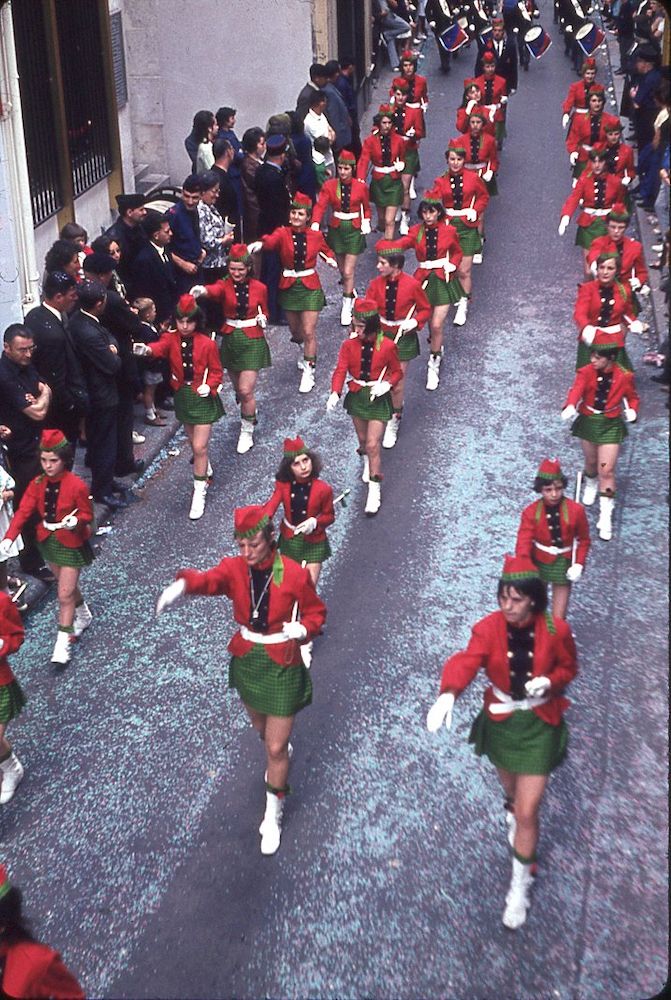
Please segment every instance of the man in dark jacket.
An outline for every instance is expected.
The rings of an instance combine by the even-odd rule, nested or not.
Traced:
[[[259,217],[259,235],[263,236],[272,233],[276,228],[288,225],[291,197],[287,184],[287,176],[284,169],[287,146],[286,136],[281,135],[272,135],[268,137],[266,158],[255,173],[255,188],[260,208]],[[278,292],[281,269],[279,255],[273,251],[263,251],[261,278],[268,288],[269,321],[276,324],[282,322],[282,313],[278,300]]]
[[[172,317],[178,296],[175,268],[170,255],[167,249],[172,237],[169,221],[157,211],[149,211],[142,224],[149,241],[135,259],[133,270],[133,286],[135,290],[135,297],[147,297],[153,299],[157,312],[157,320],[159,324]]]
[[[200,267],[207,254],[201,245],[198,206],[201,195],[201,184],[197,175],[191,175],[183,181],[181,200],[170,208],[166,214],[172,233],[170,250],[176,269],[178,295],[188,291],[199,279]]]
[[[506,36],[502,19],[495,17],[492,21],[492,28],[491,37],[484,42],[481,35],[477,37],[478,53],[475,66],[474,77],[483,73],[482,57],[485,51],[491,51],[496,57],[496,74],[505,78],[508,86],[508,95],[517,90],[518,82],[518,65],[516,44],[510,36]]]
[[[43,303],[26,314],[24,324],[33,336],[35,349],[32,360],[40,376],[49,386],[52,392],[52,400],[44,425],[62,430],[74,449],[79,437],[79,423],[88,410],[88,396],[85,380],[74,342],[68,328],[68,317],[77,304],[76,281],[64,272],[53,272],[46,276],[43,287]]]
[[[309,73],[309,81],[301,90],[297,98],[296,107],[296,111],[302,121],[310,108],[310,102],[315,91],[322,90],[327,81],[327,73],[324,65],[319,63],[314,63],[310,66]]]
[[[132,297],[135,293],[132,287],[132,268],[135,258],[145,244],[147,239],[141,224],[146,214],[145,197],[140,194],[119,194],[116,198],[119,213],[119,217],[116,221],[107,231],[107,235],[111,236],[118,244],[121,252],[121,257],[116,267],[120,277],[126,286],[127,294]]]
[[[79,309],[73,315],[70,328],[80,356],[87,383],[90,405],[87,421],[87,449],[92,475],[92,492],[94,500],[114,508],[125,506],[125,502],[111,495],[117,454],[117,414],[119,398],[117,384],[121,363],[117,341],[101,323],[107,297],[105,287],[100,281],[85,281],[78,287]]]

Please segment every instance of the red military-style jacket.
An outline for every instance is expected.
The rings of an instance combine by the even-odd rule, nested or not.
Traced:
[[[431,306],[419,282],[413,277],[401,272],[397,279],[392,279],[379,276],[372,280],[366,291],[366,297],[375,301],[379,311],[383,332],[388,336],[394,337],[398,331],[398,324],[409,315],[410,311],[414,309],[412,316],[416,321],[418,330],[422,328],[429,318]],[[394,280],[398,281],[394,317],[386,315],[386,288],[389,280]]]
[[[551,554],[538,546],[541,545],[548,548],[554,545],[546,514],[547,508],[542,498],[531,503],[523,510],[517,536],[515,551],[516,556],[529,558],[538,564],[553,564],[560,554]],[[581,504],[564,496],[559,505],[560,525],[562,544],[566,551],[561,554],[570,561],[574,539],[577,539],[576,562],[584,567],[590,546],[590,537],[588,524],[584,508]]]
[[[483,73],[481,75],[470,80],[469,83],[474,83],[479,87],[482,97],[482,103],[488,112],[494,111],[494,121],[501,122],[505,120],[505,102],[501,103],[501,98],[507,95],[507,82],[504,77],[497,75],[493,76],[492,99],[488,100],[486,85],[487,79]]]
[[[569,114],[573,111],[582,111],[587,113],[589,91],[593,84],[587,84],[583,79],[570,84],[567,96],[562,105],[562,113]]]
[[[4,969],[0,986],[0,995],[11,1000],[21,1000],[43,998],[52,998],[52,1000],[84,1000],[85,995],[76,979],[63,963],[59,954],[48,946],[34,941],[24,940],[0,946],[0,961],[4,962]]]
[[[205,382],[210,388],[212,396],[223,381],[223,371],[219,354],[215,342],[203,333],[195,332],[193,336],[193,378],[191,382],[187,382],[184,377],[185,364],[182,353],[182,344],[189,338],[184,338],[175,330],[165,332],[156,343],[147,345],[151,356],[157,358],[167,358],[171,371],[171,386],[175,391],[188,384],[194,393],[203,382],[203,378],[207,371]]]
[[[488,169],[495,173],[499,167],[497,145],[494,137],[483,130],[478,139],[477,155],[474,158],[470,133],[465,133],[463,144],[466,151],[465,169],[474,172],[480,177]],[[477,169],[473,169],[475,164],[479,164]]]
[[[263,568],[274,566],[273,559],[281,561],[283,580],[278,584],[272,579],[269,588],[269,605],[267,634],[281,633],[283,623],[292,621],[294,605],[298,603],[298,620],[307,628],[307,642],[320,633],[326,618],[326,607],[317,594],[308,572],[293,560],[276,553]],[[241,556],[224,557],[217,566],[203,572],[192,569],[180,570],[175,577],[186,581],[186,594],[215,596],[224,595],[233,601],[233,614],[236,622],[249,628],[252,610],[250,572],[246,562]],[[299,644],[294,640],[264,646],[264,650],[275,663],[288,666],[295,666],[301,663]],[[246,640],[238,630],[227,646],[232,656],[243,656],[252,649],[253,643]]]
[[[400,381],[402,374],[397,348],[393,341],[379,334],[374,347],[369,381],[374,382],[384,373],[381,380],[388,381],[393,387]],[[347,373],[354,379],[361,379],[361,362],[363,342],[356,337],[344,341],[341,345],[336,365],[331,382],[331,391],[341,394]],[[347,387],[349,392],[358,392],[362,387],[353,381],[349,381]]]
[[[21,616],[16,605],[6,593],[0,591],[0,687],[11,683],[14,679],[14,675],[9,664],[7,657],[18,650],[24,642],[25,632]]]
[[[279,288],[285,290],[291,288],[298,278],[285,272],[295,270],[294,244],[292,237],[294,230],[289,225],[275,229],[272,233],[261,238],[263,249],[278,252],[283,269],[283,273],[280,279]],[[335,255],[326,242],[321,231],[315,231],[308,228],[300,231],[304,233],[307,239],[305,264],[300,270],[312,272],[301,277],[304,287],[310,290],[322,288],[316,268],[318,256],[322,254],[335,262]]]
[[[422,266],[427,260],[432,266],[438,260],[455,265],[458,269],[463,257],[463,253],[455,227],[445,220],[440,220],[434,228],[438,231],[437,249],[438,257],[435,261],[428,261],[426,232],[429,227],[424,223],[417,224],[411,227],[407,235],[402,237],[398,241],[405,249],[413,249],[419,265],[413,276],[415,280],[421,283],[427,279],[433,271],[443,280],[448,281],[454,277],[454,271],[447,272],[444,266],[438,268]]]
[[[599,217],[605,218],[615,203],[623,200],[626,193],[619,177],[613,174],[602,175],[605,179],[603,206],[597,208],[596,203],[595,183],[596,177],[588,167],[581,175],[562,207],[561,216],[567,215],[571,217],[580,204],[581,212],[577,220],[578,226],[587,227]]]
[[[598,142],[594,148],[606,152],[609,150],[616,149],[612,162],[608,161],[608,170],[613,173],[621,179],[627,177],[633,179],[637,176],[637,172],[634,160],[634,155],[633,148],[624,142],[619,142],[616,147],[609,147],[606,142]]]
[[[619,272],[622,282],[629,282],[629,278],[636,277],[643,284],[647,284],[649,280],[648,270],[644,258],[642,243],[625,236],[620,243],[616,243],[610,236],[606,235],[593,240],[589,250],[587,259],[590,264],[598,260],[599,255],[603,253],[617,253],[620,259]]]
[[[333,178],[326,181],[320,190],[316,204],[313,210],[312,223],[320,224],[328,208],[332,209],[329,227],[335,229],[340,228],[341,220],[336,213],[342,212],[342,187],[347,186],[351,188],[348,213],[354,216],[350,221],[354,229],[360,230],[362,217],[370,220],[371,216],[369,189],[365,182],[354,177],[350,185],[343,185],[339,178]]]
[[[264,336],[264,329],[257,323],[238,327],[236,315],[237,311],[236,284],[230,276],[227,276],[206,287],[207,297],[219,303],[224,318],[220,331],[226,335],[233,333],[235,329],[241,328],[246,337],[253,339],[258,339]],[[250,278],[239,283],[248,285],[248,302],[244,317],[239,317],[243,322],[258,318],[259,311],[267,318],[268,308],[267,286],[258,280]]]
[[[478,222],[488,203],[490,197],[484,182],[475,173],[463,170],[454,175],[448,170],[434,181],[432,189],[438,191],[449,219],[453,217],[452,213],[455,209],[452,187],[450,181],[450,176],[463,176],[463,209],[470,207],[474,208],[477,214],[476,220],[472,222],[463,217],[457,216],[466,227],[477,229]]]
[[[508,655],[507,624],[502,611],[496,611],[475,624],[466,650],[456,653],[447,660],[443,669],[440,688],[441,692],[451,691],[458,695],[471,683],[480,668],[484,669],[489,681],[505,694],[512,693]],[[530,710],[550,725],[559,725],[563,714],[570,703],[564,696],[563,691],[577,673],[576,647],[567,622],[545,613],[534,617],[534,652],[531,672],[533,677],[546,676],[551,682],[548,702]],[[510,713],[491,714],[490,705],[501,703],[490,686],[484,692],[484,704],[491,722],[498,722],[510,717]]]
[[[393,117],[395,130],[402,140],[404,145],[404,155],[406,150],[417,150],[419,147],[419,140],[425,137],[425,130],[424,117],[420,109],[411,107],[406,103],[405,107],[396,109]],[[408,132],[414,128],[414,134],[408,135]]]
[[[428,93],[427,78],[416,73],[410,78],[405,78],[410,88],[408,96],[408,106],[414,109],[421,108],[421,102],[428,103]],[[390,101],[393,104],[393,83],[389,89]]]
[[[578,329],[577,339],[580,340],[581,332],[585,326],[592,325],[614,336],[618,347],[624,347],[626,335],[625,325],[628,326],[634,319],[630,287],[620,282],[615,282],[611,289],[612,309],[610,318],[607,325],[600,325],[598,320],[602,304],[601,294],[599,290],[601,286],[599,280],[593,280],[579,286],[573,317]]]
[[[73,529],[59,528],[54,532],[56,539],[67,548],[79,548],[87,541],[91,534],[91,527],[93,520],[93,509],[88,485],[72,472],[66,471],[50,479],[43,473],[34,478],[29,484],[9,525],[5,537],[14,541],[26,523],[36,513],[40,519],[36,527],[36,536],[38,541],[45,541],[52,532],[43,526],[46,512],[46,491],[50,482],[60,484],[56,504],[56,518],[48,523],[58,523],[67,515],[74,512],[79,524]]]
[[[383,166],[383,157],[378,133],[374,133],[366,137],[362,145],[362,150],[357,165],[356,178],[365,182],[368,172],[369,166],[372,166],[372,180],[379,180],[386,176],[390,176],[396,179],[400,179],[400,172],[390,169],[396,160],[404,161],[405,142],[392,128],[390,135],[391,163],[387,166]]]
[[[640,403],[633,374],[615,362],[612,373],[613,377],[603,413],[609,419],[619,419],[626,398],[629,407],[638,412]],[[581,415],[594,416],[594,403],[598,386],[599,374],[591,364],[582,367],[577,370],[575,379],[569,391],[563,408],[573,404]]]
[[[477,113],[483,116],[484,121],[483,132],[493,137],[495,136],[495,116],[488,108],[481,104],[474,104],[468,112],[464,106],[457,108],[456,123],[456,127],[459,132],[465,135],[469,130],[469,119],[471,113]]]
[[[619,123],[618,118],[603,111],[600,115],[599,128],[596,143],[592,145],[591,138],[591,123],[592,115],[588,113],[575,118],[566,140],[566,148],[569,153],[578,152],[578,162],[582,163],[587,162],[589,153],[593,146],[606,141],[605,129],[607,125],[615,125]]]
[[[306,517],[315,517],[317,521],[317,527],[313,533],[304,536],[308,542],[322,542],[326,536],[325,529],[333,523],[335,519],[333,500],[333,491],[330,485],[318,478],[312,478],[310,485]],[[281,503],[284,508],[284,518],[281,523],[280,529],[283,536],[290,539],[294,537],[293,531],[285,522],[293,523],[291,519],[291,494],[293,483],[279,481],[275,482],[275,489],[270,499],[265,505],[268,515],[272,518]]]

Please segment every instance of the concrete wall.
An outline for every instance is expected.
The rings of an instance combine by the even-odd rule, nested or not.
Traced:
[[[237,135],[252,125],[265,126],[269,115],[294,107],[297,94],[307,79],[308,66],[313,60],[312,0],[188,0],[124,0],[124,27],[135,164],[148,163],[154,173],[168,173],[173,183],[181,183],[190,167],[182,142],[190,130],[194,113],[204,107],[214,111],[223,104],[238,108]],[[317,7],[335,6],[335,0],[316,0]]]
[[[21,322],[23,318],[21,285],[20,285],[15,223],[8,177],[8,168],[7,155],[4,144],[3,129],[0,129],[0,335],[12,322]]]

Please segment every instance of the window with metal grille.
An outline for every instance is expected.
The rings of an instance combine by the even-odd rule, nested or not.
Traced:
[[[112,168],[112,157],[110,145],[107,90],[104,69],[99,4],[90,0],[57,0],[55,6],[60,55],[60,61],[67,132],[67,143],[72,172],[73,193],[75,197],[91,187],[110,173]]]
[[[30,190],[34,224],[38,225],[60,210],[63,204],[63,190],[59,162],[59,145],[57,123],[53,102],[57,87],[49,61],[50,47],[47,43],[47,25],[43,3],[13,4],[12,18],[15,36]]]

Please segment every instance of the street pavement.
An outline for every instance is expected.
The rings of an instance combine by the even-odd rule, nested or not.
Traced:
[[[488,208],[485,263],[476,270],[472,308],[465,328],[449,326],[440,387],[433,395],[424,390],[426,355],[411,365],[404,420],[397,448],[384,456],[383,507],[375,520],[366,519],[353,431],[345,413],[325,414],[330,374],[341,338],[338,288],[331,273],[322,275],[329,303],[321,318],[317,386],[309,398],[297,395],[296,352],[284,327],[270,330],[273,369],[260,375],[257,445],[246,457],[234,454],[238,428],[232,396],[213,437],[214,481],[203,520],[188,523],[191,468],[182,437],[164,452],[133,506],[118,518],[82,582],[95,617],[67,669],[57,674],[48,662],[56,619],[53,594],[29,616],[26,642],[12,662],[30,703],[11,731],[27,777],[0,817],[3,856],[25,897],[38,934],[60,949],[91,997],[596,997],[652,997],[667,978],[667,642],[668,428],[664,398],[640,363],[643,341],[630,344],[643,402],[640,421],[621,450],[614,540],[599,542],[590,511],[593,549],[568,615],[579,647],[581,673],[571,687],[570,756],[552,778],[542,814],[539,873],[527,924],[512,934],[500,922],[510,871],[500,791],[491,764],[474,756],[466,740],[484,688],[479,678],[457,703],[452,731],[430,735],[424,725],[445,658],[466,643],[472,623],[495,608],[496,584],[504,553],[513,550],[520,510],[534,498],[530,488],[540,458],[557,454],[573,480],[581,464],[579,447],[559,418],[575,359],[574,299],[581,272],[573,225],[564,239],[557,236],[558,213],[570,186],[559,107],[573,76],[548,13],[543,14],[557,44],[521,78],[512,101],[497,197]],[[299,433],[322,453],[326,481],[353,492],[330,533],[333,551],[319,587],[329,609],[326,634],[315,643],[313,706],[299,715],[282,844],[274,858],[261,858],[257,830],[264,804],[262,747],[225,682],[232,615],[226,599],[192,599],[155,620],[154,600],[180,566],[208,567],[233,550],[232,509],[270,496],[284,436]],[[443,154],[474,54],[464,50],[444,77],[430,39],[420,69],[430,77],[429,138],[422,145],[421,191],[443,170]],[[359,289],[375,274],[372,248],[360,267]]]

